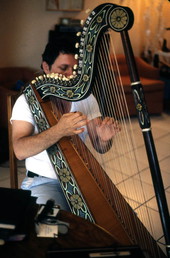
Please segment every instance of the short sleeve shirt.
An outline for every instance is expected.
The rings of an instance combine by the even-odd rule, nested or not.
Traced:
[[[26,169],[42,176],[44,176],[50,178],[56,178],[56,175],[52,165],[48,156],[48,154],[46,150],[45,150],[40,153],[31,157],[27,158],[26,159],[25,161]],[[32,124],[34,128],[34,134],[38,134],[38,129],[35,122],[34,118],[31,112],[28,104],[24,95],[21,95],[17,100],[13,108],[12,115],[10,120],[20,120],[28,122]],[[86,115],[87,115],[88,120],[95,119],[93,118],[101,116],[97,102],[94,96],[91,94],[90,96],[83,100],[75,102],[72,102],[71,107],[71,112],[79,111]],[[87,129],[85,126],[85,131],[79,135],[84,142],[87,135]],[[92,110],[93,112],[90,111]]]

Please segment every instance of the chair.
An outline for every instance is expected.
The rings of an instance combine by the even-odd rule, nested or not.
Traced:
[[[139,57],[135,57],[135,59],[140,79],[143,87],[145,98],[145,99],[149,114],[156,115],[160,115],[163,111],[164,86],[165,83],[160,79],[159,69],[154,67],[147,63]],[[117,54],[117,59],[119,66],[122,82],[129,111],[129,114],[132,116],[137,115],[134,99],[132,92],[131,84],[129,74],[128,68],[126,62],[125,56],[120,54],[118,56]]]
[[[1,67],[0,70],[0,122],[0,126],[1,140],[3,144],[0,146],[4,146],[0,149],[0,162],[5,162],[7,161],[9,157],[8,148],[8,127],[7,100],[7,96],[10,95],[17,94],[23,86],[27,85],[30,82],[37,76],[38,76],[42,73],[36,70],[38,69],[27,67],[22,67],[15,66],[11,67]]]
[[[12,126],[10,122],[11,115],[12,113],[12,109],[15,102],[18,96],[18,94],[14,94],[12,95],[8,95],[7,98],[7,109],[8,127],[8,135],[9,153],[9,159],[10,177],[10,187],[16,189],[18,189],[18,181],[17,164],[17,159],[14,153],[12,141]]]

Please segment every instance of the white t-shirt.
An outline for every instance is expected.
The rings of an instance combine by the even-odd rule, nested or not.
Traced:
[[[56,179],[56,175],[46,150],[38,154],[28,158],[26,158],[25,163],[25,164],[27,171],[31,171],[42,176],[43,176]],[[26,100],[24,95],[21,95],[17,100],[13,108],[12,115],[10,120],[19,120],[26,121],[30,123],[34,126],[34,134],[38,134],[38,129],[34,120],[34,118],[31,112],[28,104]],[[72,102],[71,108],[70,112],[80,111],[81,112],[86,115],[87,115],[88,120],[90,120],[101,115],[99,109],[97,102],[94,96],[91,94],[89,97],[83,100],[75,102]],[[87,129],[85,126],[85,131],[79,135],[84,142],[87,135]]]

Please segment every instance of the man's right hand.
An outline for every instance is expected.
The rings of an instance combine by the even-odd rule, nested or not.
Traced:
[[[58,122],[58,124],[56,126],[57,130],[63,137],[66,136],[70,136],[75,134],[79,134],[83,132],[84,130],[83,125],[84,127],[87,123],[87,116],[82,114],[81,112],[71,112],[63,115]]]

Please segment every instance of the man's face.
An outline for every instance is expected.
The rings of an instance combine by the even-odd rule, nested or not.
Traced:
[[[50,71],[48,72],[53,73],[57,73],[65,75],[66,77],[72,75],[73,73],[73,68],[76,63],[77,65],[77,60],[75,58],[73,54],[64,54],[60,53],[51,67]]]

